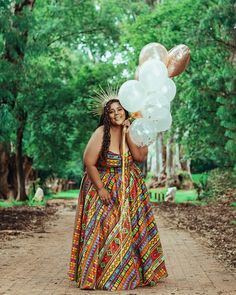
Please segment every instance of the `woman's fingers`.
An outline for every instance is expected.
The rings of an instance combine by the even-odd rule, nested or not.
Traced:
[[[129,120],[126,119],[126,120],[123,121],[125,122],[121,123],[125,126],[129,127],[130,123]]]
[[[107,205],[109,205],[110,201],[111,203],[111,198],[109,192],[108,192],[104,194],[100,197],[103,203]]]
[[[131,125],[129,120],[125,120],[123,123],[123,130],[126,134],[127,133],[130,126]]]

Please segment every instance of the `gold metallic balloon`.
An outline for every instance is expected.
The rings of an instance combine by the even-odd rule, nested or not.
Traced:
[[[139,57],[139,64],[140,66],[147,60],[151,58],[155,58],[160,60],[161,61],[165,64],[167,64],[168,60],[168,52],[164,46],[159,43],[153,42],[154,43],[150,43],[144,46],[141,51]]]
[[[189,48],[185,45],[184,44],[180,44],[171,49],[168,53],[168,61],[167,65],[168,73],[169,77],[173,77],[176,76],[180,74],[185,70],[189,63],[190,59],[190,52]]]

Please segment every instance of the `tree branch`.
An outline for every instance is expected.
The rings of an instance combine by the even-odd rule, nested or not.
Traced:
[[[105,31],[104,28],[101,28],[97,29],[91,29],[77,32],[73,32],[60,36],[57,38],[53,40],[47,44],[48,47],[52,45],[54,43],[60,40],[64,40],[63,39],[68,37],[70,36],[83,34],[87,34],[95,32],[101,32]]]
[[[221,44],[222,44],[228,48],[235,50],[236,50],[236,46],[233,44],[225,42],[225,41],[213,36],[211,37],[217,42]]]
[[[22,12],[23,8],[28,6],[32,10],[36,0],[24,0],[23,2],[16,4],[15,5],[15,14],[17,14],[21,12]]]

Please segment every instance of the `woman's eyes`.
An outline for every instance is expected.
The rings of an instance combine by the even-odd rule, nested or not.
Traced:
[[[111,114],[115,112],[116,111],[112,110],[109,112]],[[122,111],[124,109],[121,108],[119,109],[116,110],[118,111]]]

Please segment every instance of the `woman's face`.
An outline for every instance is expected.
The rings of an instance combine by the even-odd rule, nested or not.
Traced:
[[[125,111],[122,106],[121,106],[119,102],[113,102],[110,106],[110,107],[108,112],[110,120],[112,125],[122,125],[122,124],[124,121],[126,116],[125,115]]]

